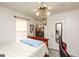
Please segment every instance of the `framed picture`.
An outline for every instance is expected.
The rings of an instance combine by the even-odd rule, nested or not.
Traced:
[[[44,38],[44,27],[38,28],[40,27],[36,27],[36,37],[40,37]]]
[[[30,32],[33,33],[34,33],[34,25],[31,24],[30,27]]]

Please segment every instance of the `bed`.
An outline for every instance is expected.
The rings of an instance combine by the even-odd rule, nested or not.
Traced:
[[[45,43],[43,43],[38,47],[31,46],[26,44],[21,43],[23,42],[17,41],[16,42],[10,43],[6,45],[2,46],[0,46],[0,54],[5,54],[5,57],[43,57],[46,53],[46,55],[50,55],[49,54],[46,44],[45,46]]]

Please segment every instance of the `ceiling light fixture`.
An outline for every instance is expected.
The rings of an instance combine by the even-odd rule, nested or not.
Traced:
[[[40,5],[41,6],[37,9],[36,14],[39,18],[38,22],[39,20],[39,24],[40,23],[43,25],[47,25],[47,19],[50,14],[50,12],[48,10],[48,6],[43,2],[41,2]]]
[[[39,16],[39,14],[40,13],[36,12],[36,15]]]
[[[47,12],[47,16],[51,15],[50,14],[50,12]]]

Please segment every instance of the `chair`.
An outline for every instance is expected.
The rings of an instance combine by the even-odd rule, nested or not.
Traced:
[[[70,57],[70,56],[67,51],[67,44],[61,40],[60,39],[59,44],[60,56],[63,57]]]

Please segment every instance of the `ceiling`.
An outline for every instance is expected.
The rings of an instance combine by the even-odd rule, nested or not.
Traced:
[[[38,2],[0,2],[0,6],[9,8],[20,12],[35,18],[38,19],[38,18],[35,13],[36,12],[35,9],[38,9],[39,5],[40,6]],[[49,5],[47,6],[51,8],[49,10],[51,14],[49,15],[55,14],[61,12],[63,12],[72,10],[79,9],[79,3],[77,2],[45,2],[46,5]]]

